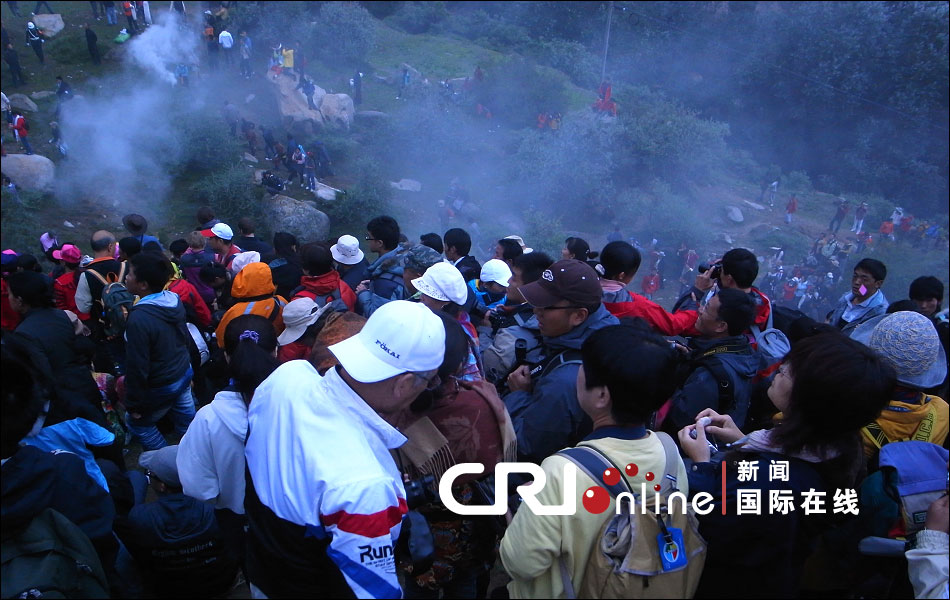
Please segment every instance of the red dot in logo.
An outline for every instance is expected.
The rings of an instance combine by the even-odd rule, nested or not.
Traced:
[[[620,473],[614,469],[606,469],[603,474],[602,478],[605,484],[612,486],[618,484],[620,480]]]
[[[654,490],[657,492],[659,492],[661,488],[662,487],[658,484],[654,486]]]
[[[638,472],[638,467],[635,463],[631,463],[625,466],[625,471],[628,476],[636,476]]]
[[[654,474],[651,472],[647,472],[645,475],[645,479],[648,481],[652,481],[654,478]]]
[[[610,501],[610,494],[603,488],[598,486],[594,486],[587,489],[584,493],[582,499],[582,504],[587,511],[592,514],[600,514],[608,509]]]

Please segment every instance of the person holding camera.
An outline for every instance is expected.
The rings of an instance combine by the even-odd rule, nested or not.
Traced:
[[[591,431],[592,422],[578,404],[576,380],[581,361],[580,346],[595,331],[620,322],[603,307],[601,289],[597,274],[590,266],[579,260],[570,259],[556,262],[543,272],[538,280],[520,288],[521,295],[533,308],[542,338],[544,358],[537,365],[521,365],[508,376],[507,384],[510,391],[504,398],[517,435],[519,460],[538,463],[561,448],[574,445]]]
[[[733,248],[724,254],[722,258],[703,272],[702,264],[699,268],[700,273],[692,290],[676,304],[682,309],[697,309],[700,303],[708,303],[718,290],[729,288],[740,290],[749,296],[756,307],[752,324],[762,330],[766,330],[771,312],[771,302],[767,295],[753,285],[759,270],[758,260],[754,253],[744,248]]]

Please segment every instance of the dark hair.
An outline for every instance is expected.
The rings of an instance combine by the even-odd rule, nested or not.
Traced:
[[[140,253],[130,259],[131,266],[135,271],[135,276],[137,280],[145,282],[150,292],[154,293],[161,292],[173,274],[173,270],[169,261],[163,254],[145,253]]]
[[[249,217],[242,217],[238,222],[238,228],[244,235],[254,233],[255,229],[255,223],[253,219]]]
[[[0,443],[0,458],[8,458],[16,452],[22,439],[31,431],[53,396],[52,377],[38,365],[42,364],[37,358],[38,352],[23,338],[16,334],[3,335],[0,359],[4,381],[2,388],[2,415]]]
[[[36,257],[30,254],[25,253],[17,256],[16,261],[16,267],[22,271],[41,272],[42,270]]]
[[[199,278],[204,284],[211,285],[216,279],[223,278],[227,279],[228,272],[226,268],[219,263],[213,262],[209,262],[202,265],[199,272]]]
[[[501,239],[497,242],[502,248],[502,259],[506,261],[510,261],[524,254],[522,247],[516,240],[510,239]]]
[[[278,343],[276,333],[272,324],[267,318],[259,315],[245,314],[237,317],[230,321],[225,329],[224,336],[225,351],[229,359],[228,367],[230,375],[243,397],[246,404],[250,403],[255,389],[281,364],[273,353]]]
[[[163,251],[160,244],[154,240],[150,240],[142,246],[142,252],[156,253],[164,255]]]
[[[862,270],[868,273],[873,277],[875,281],[881,281],[885,280],[887,273],[886,266],[879,260],[871,258],[864,258],[857,263],[854,268],[854,271]]]
[[[826,470],[840,485],[830,487],[853,487],[854,480],[864,461],[860,429],[877,418],[889,401],[897,378],[889,364],[868,347],[843,335],[827,333],[806,338],[794,345],[785,359],[793,379],[788,406],[781,424],[773,430],[772,440],[782,447],[784,454],[795,454],[806,448],[816,454],[838,455]]]
[[[444,245],[441,237],[435,233],[427,233],[420,236],[420,240],[421,244],[431,248],[441,254],[444,252]]]
[[[518,268],[521,272],[521,280],[524,284],[536,282],[540,277],[542,273],[552,265],[554,261],[545,253],[538,251],[534,251],[517,257],[512,261],[512,268]]]
[[[611,397],[611,414],[619,424],[636,424],[645,423],[653,412],[672,396],[676,388],[678,359],[676,353],[662,337],[650,331],[644,323],[609,326],[595,331],[584,341],[581,350],[587,389],[606,385]]]
[[[933,276],[922,276],[917,278],[910,284],[909,293],[909,297],[913,300],[921,300],[936,299],[938,302],[942,302],[944,295],[944,285],[939,279]]]
[[[333,259],[330,251],[326,244],[322,242],[312,242],[304,245],[300,248],[301,267],[311,276],[317,276],[325,274],[333,269]]]
[[[382,242],[385,249],[390,250],[395,249],[399,242],[400,231],[398,223],[390,216],[383,215],[374,218],[367,223],[367,231],[376,239]]]
[[[755,304],[748,294],[738,289],[722,288],[718,293],[720,304],[718,311],[718,319],[727,324],[729,336],[735,336],[740,335],[752,325],[755,315]]]
[[[641,256],[639,251],[635,247],[628,243],[623,241],[614,241],[607,244],[602,250],[600,263],[604,269],[604,277],[608,279],[616,279],[622,273],[629,275],[635,275],[638,270],[641,263]]]
[[[48,308],[53,306],[53,281],[44,274],[33,271],[23,271],[12,274],[6,278],[11,293],[33,308]]]
[[[565,244],[569,252],[578,260],[584,261],[596,258],[599,254],[596,252],[591,252],[589,244],[584,239],[577,237],[569,237],[565,240]]]
[[[189,247],[187,240],[183,239],[177,239],[173,241],[169,244],[169,250],[173,255],[177,256],[183,254]]]
[[[215,212],[211,207],[207,206],[201,206],[196,213],[196,217],[200,224],[204,224],[211,220],[215,219]]]
[[[275,232],[273,239],[273,245],[275,252],[278,256],[282,257],[295,264],[300,264],[299,257],[295,248],[298,244],[297,238],[293,234],[286,232]]]
[[[119,248],[127,257],[131,258],[142,252],[142,242],[137,238],[132,236],[123,238],[119,242]]]
[[[889,304],[885,314],[892,314],[896,312],[906,311],[917,312],[918,307],[912,300],[902,299]]]
[[[436,372],[442,382],[446,382],[460,370],[469,353],[469,344],[468,337],[459,323],[453,316],[440,312],[434,312],[442,320],[445,331],[445,347],[443,361]],[[409,407],[414,412],[422,412],[428,409],[436,398],[441,397],[441,390],[424,390]]]
[[[456,252],[461,256],[467,256],[471,249],[472,241],[468,232],[460,228],[453,228],[446,231],[443,237],[444,247],[446,249],[454,247]]]
[[[722,258],[722,273],[730,275],[735,281],[738,288],[748,288],[752,286],[758,275],[759,268],[758,261],[754,253],[744,248],[733,248],[724,254]]]
[[[111,233],[107,233],[97,238],[95,235],[90,239],[90,245],[93,252],[99,252],[107,249],[109,245],[116,241],[114,236]]]

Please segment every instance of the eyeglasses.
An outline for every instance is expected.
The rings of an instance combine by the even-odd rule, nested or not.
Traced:
[[[432,391],[439,388],[442,383],[441,379],[438,374],[436,374],[430,377],[418,373],[412,372],[411,374],[416,377],[426,382],[426,391]]]
[[[582,309],[586,309],[587,307],[572,305],[567,306],[561,306],[539,307],[535,307],[535,310],[545,311],[556,310],[567,310]]]
[[[375,238],[372,238],[372,237],[367,236],[363,239],[366,241],[379,241]]]

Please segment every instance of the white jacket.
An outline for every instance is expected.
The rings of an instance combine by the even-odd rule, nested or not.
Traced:
[[[220,391],[210,404],[200,409],[180,442],[176,461],[184,493],[194,498],[213,503],[216,509],[228,509],[237,514],[244,514],[245,478],[244,443],[248,426],[248,411],[241,394],[233,391]]]
[[[227,31],[222,31],[219,35],[219,44],[225,49],[231,49],[233,46],[233,38],[231,34]]]
[[[945,532],[926,529],[918,532],[916,539],[917,543],[916,548],[909,550],[905,553],[909,569],[909,577],[912,583],[916,598],[948,598],[950,577],[950,563],[948,563],[948,548],[950,548],[950,536]]]

